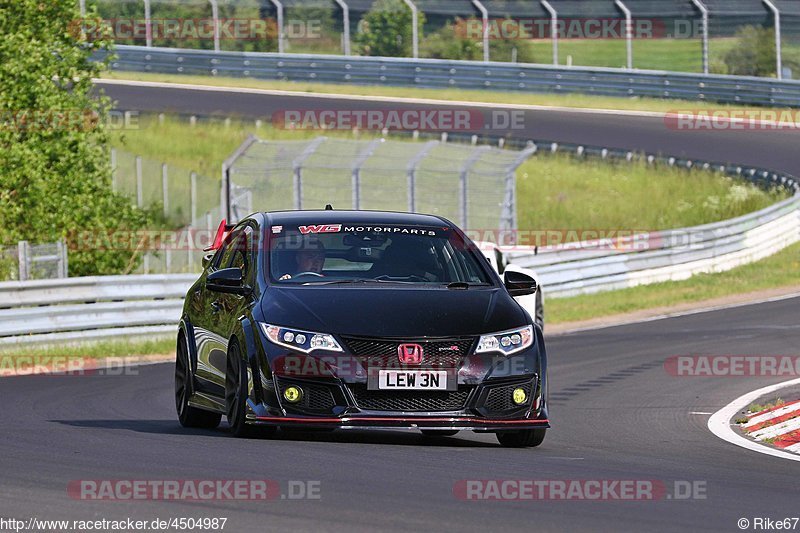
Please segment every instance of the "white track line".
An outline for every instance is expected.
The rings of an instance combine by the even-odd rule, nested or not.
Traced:
[[[789,451],[795,453],[800,453],[800,443],[797,443],[784,448],[784,450]]]
[[[742,427],[747,430],[752,427],[761,423],[790,413],[794,411],[800,411],[800,401],[796,401],[785,405],[780,408],[761,415],[750,418],[747,424]]]
[[[731,418],[748,405],[763,395],[788,387],[800,384],[800,378],[762,388],[748,393],[736,399],[718,411],[708,419],[708,429],[714,434],[720,438],[735,445],[760,453],[794,461],[800,461],[800,455],[785,451],[768,447],[751,441],[736,433],[732,428],[730,422]]]

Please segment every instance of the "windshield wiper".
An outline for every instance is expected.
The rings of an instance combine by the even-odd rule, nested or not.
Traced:
[[[348,284],[367,283],[374,283],[381,284],[385,283],[394,284],[409,284],[414,282],[402,281],[382,280],[367,278],[356,278],[354,279],[341,279],[335,280],[303,283],[300,285],[313,285],[317,286],[328,285]]]
[[[482,286],[488,286],[488,283],[470,283],[462,281],[454,281],[456,282],[451,282],[445,285],[447,288],[453,290],[463,290],[467,289],[471,287]]]

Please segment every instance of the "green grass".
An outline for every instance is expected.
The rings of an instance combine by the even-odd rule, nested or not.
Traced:
[[[526,162],[518,171],[519,229],[653,230],[683,227],[724,220],[761,209],[785,197],[783,191],[765,192],[751,185],[704,171],[688,171],[662,166],[649,166],[644,163],[613,163],[593,159],[584,161],[565,156],[538,155]],[[113,141],[115,145],[147,158],[190,169],[217,180],[221,164],[251,132],[262,138],[281,140],[310,139],[322,133],[318,131],[276,129],[266,125],[257,132],[253,123],[232,122],[228,128],[220,121],[204,122],[193,127],[185,120],[167,118],[162,125],[154,120],[141,120],[141,129],[128,131]],[[339,133],[345,137],[353,134]]]
[[[0,360],[4,369],[17,364],[29,366],[33,360],[34,364],[48,365],[48,358],[53,358],[63,364],[66,360],[81,359],[100,359],[108,357],[127,357],[157,354],[170,354],[175,352],[175,340],[171,338],[153,340],[108,341],[89,342],[63,345],[39,346],[3,347],[0,351]]]
[[[580,161],[568,156],[537,156],[522,165],[517,173],[519,207],[518,224],[521,229],[551,230],[607,230],[618,229],[648,231],[686,227],[729,219],[764,208],[786,197],[783,191],[766,192],[753,186],[722,175],[703,171],[688,171],[663,165],[654,166],[641,162],[609,162],[592,159]]]
[[[640,39],[633,42],[633,54],[634,68],[641,69],[689,72],[702,72],[701,42],[697,40],[683,39]],[[570,62],[575,66],[591,66],[625,68],[627,64],[626,43],[624,39],[596,39],[592,40],[559,40],[559,64],[566,65]],[[537,40],[528,43],[534,52],[534,56],[539,62],[548,63],[552,60],[552,44],[548,41]]]
[[[174,74],[139,73],[115,71],[103,73],[103,78],[110,79],[203,85],[312,93],[323,93],[372,97],[414,98],[514,105],[537,105],[576,108],[606,109],[636,111],[663,112],[689,109],[699,111],[706,110],[770,110],[765,108],[698,102],[674,99],[663,99],[632,97],[628,98],[596,96],[577,94],[550,94],[454,89],[433,89],[304,82],[259,80],[248,78],[218,77]]]
[[[755,414],[765,410],[774,408],[785,404],[784,400],[780,398],[775,399],[777,400],[771,402],[767,402],[763,404],[757,403],[753,403],[748,406],[747,412]]]
[[[560,299],[548,299],[547,304],[547,320],[549,324],[576,321],[666,306],[696,302],[747,292],[789,286],[800,285],[800,242],[770,257],[757,262],[741,266],[726,272],[711,274],[699,274],[685,281],[659,283],[620,290]]]

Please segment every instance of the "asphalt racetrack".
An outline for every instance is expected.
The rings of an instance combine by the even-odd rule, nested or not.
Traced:
[[[705,427],[710,415],[741,394],[788,378],[677,377],[663,366],[669,356],[694,354],[795,355],[800,342],[797,298],[548,338],[552,427],[542,447],[531,449],[500,448],[493,435],[463,432],[451,438],[427,438],[415,432],[280,433],[271,440],[229,438],[223,425],[215,431],[181,429],[174,408],[171,364],[134,367],[124,375],[36,376],[0,379],[2,437],[0,444],[0,516],[22,519],[166,519],[178,517],[227,517],[226,531],[439,530],[461,531],[739,531],[738,520],[762,517],[777,519],[798,516],[800,463],[754,453],[718,439]],[[669,130],[660,118],[552,111],[527,111],[523,137],[621,147],[754,165],[800,174],[797,132],[736,131],[690,132]],[[270,479],[278,483],[282,493],[269,501],[82,501],[67,489],[78,480],[122,480]],[[312,105],[353,107],[356,103],[335,100],[114,86],[105,87],[121,109],[268,116],[276,110]],[[464,480],[650,480],[665,489],[654,501],[574,500],[479,501],[462,499]],[[291,499],[291,482],[313,482],[320,498]],[[359,106],[400,107],[394,103],[363,103]]]
[[[795,354],[800,338],[797,320],[798,299],[787,300],[553,337],[549,341],[552,427],[542,447],[531,449],[500,448],[493,435],[462,432],[451,438],[427,438],[416,432],[388,432],[280,433],[272,440],[245,440],[228,437],[224,424],[215,431],[181,429],[174,414],[171,364],[136,367],[123,376],[37,376],[0,379],[2,480],[0,484],[0,515],[58,519],[208,517],[228,517],[226,531],[393,530],[501,531],[736,531],[739,518],[797,516],[799,463],[752,452],[720,440],[706,429],[707,415],[747,391],[781,380],[776,378],[677,377],[664,370],[664,359],[678,354]],[[82,501],[67,491],[72,481],[84,480],[267,479],[278,482],[286,499],[259,501],[168,502],[160,501]],[[653,480],[667,491],[654,501],[474,501],[457,497],[462,480],[509,480]],[[315,482],[320,499],[290,500],[289,482]],[[684,501],[686,484],[701,489]]]

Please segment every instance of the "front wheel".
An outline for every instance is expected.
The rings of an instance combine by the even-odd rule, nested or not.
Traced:
[[[519,448],[520,447],[535,447],[541,445],[545,437],[546,429],[537,428],[533,429],[504,432],[499,432],[495,435],[502,446]]]
[[[191,384],[192,376],[185,336],[181,335],[179,339],[176,354],[175,377],[175,399],[178,416],[181,426],[189,428],[202,428],[211,429],[215,428],[220,424],[221,418],[220,414],[196,408],[187,404],[191,391]]]
[[[226,412],[231,434],[236,437],[265,436],[274,432],[276,428],[268,427],[258,427],[246,424],[247,401],[248,395],[248,378],[247,365],[242,357],[238,344],[231,342],[228,355],[225,388]]]

